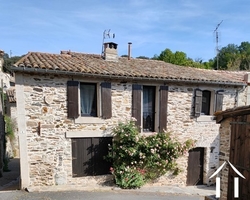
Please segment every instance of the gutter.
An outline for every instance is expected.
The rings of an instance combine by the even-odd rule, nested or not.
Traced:
[[[241,82],[225,82],[198,80],[181,79],[165,78],[157,78],[143,77],[123,76],[111,75],[99,74],[85,73],[69,71],[53,70],[34,68],[18,67],[12,66],[11,68],[14,72],[39,73],[57,74],[60,75],[70,75],[88,77],[98,78],[113,79],[119,79],[131,81],[139,81],[143,80],[152,81],[156,81],[171,82],[169,83],[176,82],[181,83],[206,84],[221,85],[240,86],[247,86],[247,83]]]

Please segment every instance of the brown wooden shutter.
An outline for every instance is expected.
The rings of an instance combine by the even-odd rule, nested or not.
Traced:
[[[195,90],[194,99],[194,115],[195,117],[199,117],[201,113],[202,103],[202,90],[198,89]]]
[[[78,88],[79,82],[75,81],[68,81],[67,84],[67,106],[68,114],[68,118],[72,118],[74,119],[78,117],[79,116],[78,97]]]
[[[160,86],[160,90],[159,103],[160,106],[159,111],[159,132],[162,133],[165,129],[166,131],[167,123],[167,113],[168,97],[168,86]]]
[[[102,118],[104,119],[108,119],[112,117],[112,109],[111,92],[111,83],[107,82],[103,82],[102,84],[101,82],[101,100],[102,104],[101,102],[102,108]]]
[[[223,91],[218,91],[216,92],[215,107],[215,112],[220,111],[222,111],[223,99],[223,94],[221,92]]]
[[[135,84],[133,85],[132,86],[132,117],[134,117],[137,121],[134,123],[140,128],[141,126],[141,114],[142,116],[141,107],[141,100],[142,86],[140,85]]]

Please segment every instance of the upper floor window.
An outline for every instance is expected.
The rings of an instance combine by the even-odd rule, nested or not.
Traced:
[[[202,92],[202,103],[201,114],[208,115],[210,114],[211,98],[211,91],[205,90],[203,91]]]
[[[132,85],[132,116],[137,119],[136,124],[143,132],[163,132],[163,130],[166,130],[167,122],[167,110],[168,90],[168,86],[158,86],[160,87],[152,86],[146,86],[148,85],[143,86],[141,85],[136,84]]]
[[[223,110],[222,109],[223,101],[223,95],[221,90],[217,91],[213,91],[196,89],[194,91],[194,97],[192,111],[192,115],[196,117],[198,117],[201,115],[213,115],[214,112]]]
[[[155,87],[153,86],[143,86],[143,131],[147,132],[148,131],[154,131],[155,119]]]
[[[101,117],[104,119],[111,118],[112,116],[111,90],[111,83],[107,82],[104,82],[100,84],[96,83],[89,83],[74,81],[68,81],[67,84],[67,105],[68,117],[71,118],[75,119],[79,117],[79,116],[86,117]]]
[[[97,93],[96,84],[94,83],[80,83],[80,104],[81,116],[92,116],[97,117]]]

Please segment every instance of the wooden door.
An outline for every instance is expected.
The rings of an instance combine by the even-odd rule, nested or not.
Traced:
[[[203,184],[203,176],[204,158],[204,148],[194,148],[189,151],[188,164],[187,182],[187,185],[199,185]]]
[[[234,117],[231,123],[231,133],[230,156],[229,160],[246,179],[244,179],[240,177],[235,173],[233,169],[229,167],[228,180],[228,195],[227,199],[234,199],[234,179],[235,177],[239,177],[239,199],[244,200],[249,200],[250,198],[250,115],[241,115],[243,116],[238,116]]]

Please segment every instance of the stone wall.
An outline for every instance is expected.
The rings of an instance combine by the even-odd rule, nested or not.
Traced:
[[[20,155],[23,159],[21,165],[21,177],[23,182],[23,187],[29,187],[62,184],[75,185],[83,186],[90,183],[97,184],[105,180],[106,176],[72,178],[72,164],[71,139],[72,135],[83,134],[83,137],[96,135],[105,136],[119,121],[123,121],[131,117],[131,110],[132,84],[115,82],[112,83],[112,118],[106,120],[100,119],[96,122],[86,121],[75,121],[67,118],[67,106],[66,83],[73,77],[59,76],[24,75],[16,74],[17,108],[18,126],[20,141]],[[192,105],[193,90],[199,86],[170,86],[169,90],[167,130],[180,141],[184,141],[191,138],[197,140],[196,147],[205,147],[205,156],[204,183],[209,183],[208,177],[218,166],[219,142],[219,127],[211,117],[201,117],[197,119],[190,117],[191,103]],[[156,184],[167,184],[186,185],[187,163],[188,155],[185,155],[178,160],[182,172],[175,178],[169,174],[159,179]],[[230,108],[236,105],[236,89],[225,87],[223,109]],[[74,80],[84,81],[88,81],[79,77],[75,77]],[[214,90],[219,88],[210,87],[209,89]]]
[[[230,123],[232,120],[232,118],[227,118],[221,122],[219,131],[220,133],[220,156],[219,163],[221,166],[224,162],[225,161],[229,160],[230,148],[231,129],[231,127]],[[227,164],[222,170],[220,173],[221,181],[221,187],[220,185],[221,191],[221,195],[220,200],[227,200],[228,179],[229,167]]]
[[[194,89],[198,88],[198,86],[170,86],[168,105],[168,119],[167,130],[171,132],[174,137],[183,142],[188,139],[192,139],[196,141],[195,147],[203,147],[205,151],[204,160],[204,166],[203,183],[209,185],[215,183],[215,180],[209,180],[209,178],[219,165],[219,148],[220,144],[219,131],[219,124],[216,124],[215,120],[211,120],[212,116],[202,116],[195,118],[190,117],[190,113],[191,109],[193,93]],[[223,106],[223,110],[234,107],[236,104],[236,98],[237,92],[234,88],[220,87],[205,87],[199,86],[199,88],[213,91],[214,90],[224,90]],[[182,168],[182,172],[179,176],[172,181],[181,185],[186,185],[187,165],[188,154],[179,160],[179,164]]]

